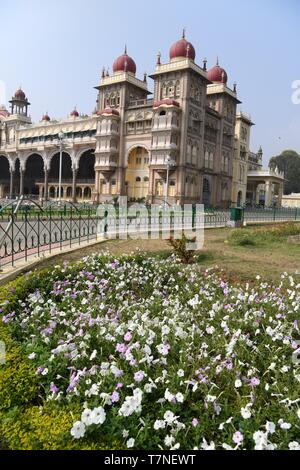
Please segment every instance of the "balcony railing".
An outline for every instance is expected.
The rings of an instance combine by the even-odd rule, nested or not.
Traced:
[[[152,99],[144,99],[140,100],[131,100],[129,103],[129,108],[139,107],[148,106],[153,106],[154,102],[154,100]]]

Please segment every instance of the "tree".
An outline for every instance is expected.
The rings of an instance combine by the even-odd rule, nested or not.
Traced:
[[[300,193],[300,155],[296,151],[292,150],[285,150],[280,155],[272,157],[269,163],[269,167],[273,170],[277,167],[281,172],[284,172],[286,180],[284,184],[284,194],[291,194],[292,192],[296,193]]]

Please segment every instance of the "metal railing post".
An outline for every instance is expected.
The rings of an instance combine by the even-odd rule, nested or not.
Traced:
[[[51,248],[52,240],[52,217],[51,206],[50,204],[49,211],[49,223],[48,227],[49,233],[49,252],[51,255],[51,250],[52,246]]]
[[[38,257],[40,257],[40,213],[38,213],[37,216],[37,233],[38,249]]]

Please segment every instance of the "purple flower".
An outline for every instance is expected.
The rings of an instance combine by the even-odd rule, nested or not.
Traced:
[[[118,343],[116,347],[116,351],[120,353],[125,353],[127,348],[126,349],[126,345],[122,343]]]
[[[129,330],[124,336],[124,340],[128,342],[131,341],[132,337],[132,334]]]
[[[51,392],[56,394],[57,393],[59,392],[59,388],[52,382],[50,386],[50,390]]]
[[[120,389],[123,388],[123,383],[118,383],[116,387],[116,389]]]
[[[260,380],[258,378],[254,377],[251,379],[251,385],[254,387],[259,385],[260,384]]]
[[[112,393],[111,398],[112,403],[114,403],[118,402],[120,398],[119,394],[116,390]]]
[[[195,427],[197,427],[199,423],[199,421],[195,418],[193,418],[192,422],[192,426]]]
[[[134,380],[137,382],[141,382],[144,378],[144,373],[141,371],[139,371],[135,373],[134,376]]]

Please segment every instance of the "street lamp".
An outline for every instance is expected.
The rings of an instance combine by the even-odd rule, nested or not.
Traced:
[[[176,164],[176,163],[169,155],[166,160],[167,171],[166,184],[165,196],[165,200],[164,204],[166,208],[167,205],[168,195],[169,181],[169,177],[170,167],[175,166]]]
[[[63,145],[64,134],[63,132],[59,132],[58,136],[60,148],[60,152],[59,167],[59,199],[58,204],[60,207],[61,203],[61,198],[62,180],[62,163]]]

